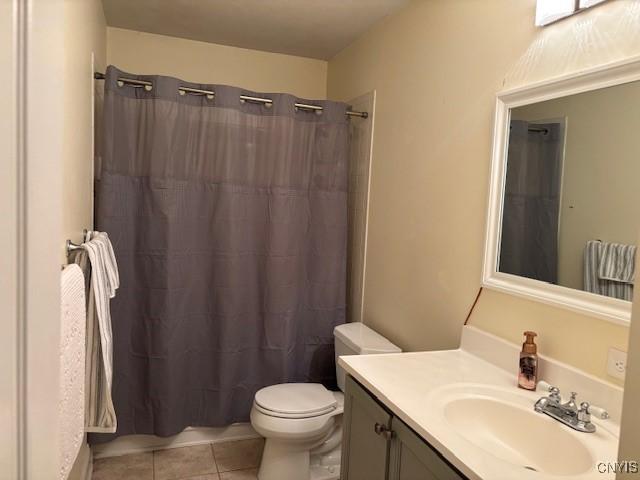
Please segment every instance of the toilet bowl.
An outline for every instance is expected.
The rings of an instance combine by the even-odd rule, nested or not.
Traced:
[[[344,393],[330,391],[320,384],[306,383],[287,383],[265,387],[256,393],[250,415],[252,427],[266,439],[263,455],[258,475],[258,480],[337,480],[339,476],[342,433],[342,416],[344,408]],[[372,330],[360,323],[351,323],[336,327],[334,331],[336,356],[336,366],[339,355],[382,353],[399,353],[400,349]],[[345,372],[338,365],[336,369],[339,388],[344,389]]]

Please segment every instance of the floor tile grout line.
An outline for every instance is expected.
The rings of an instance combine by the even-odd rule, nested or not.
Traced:
[[[220,473],[218,466],[216,457],[215,453],[214,444],[212,441],[210,444],[210,446],[214,462],[214,467],[215,465],[216,473],[218,474],[218,478]]]

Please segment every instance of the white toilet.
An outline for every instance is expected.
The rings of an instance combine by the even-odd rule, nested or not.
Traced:
[[[265,387],[256,393],[251,413],[251,422],[255,430],[266,439],[263,456],[258,475],[258,480],[335,480],[339,478],[341,442],[342,438],[342,417],[344,402],[343,393],[329,391],[322,384],[299,383],[287,383]],[[344,390],[345,371],[337,365],[338,356],[389,353],[397,353],[402,351],[379,334],[360,323],[349,323],[337,326],[334,331],[337,381],[340,390]]]

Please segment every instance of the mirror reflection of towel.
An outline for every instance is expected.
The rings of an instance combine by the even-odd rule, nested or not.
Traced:
[[[600,241],[592,240],[587,242],[584,253],[584,290],[595,294],[607,296],[627,301],[631,301],[633,297],[633,291],[634,265],[635,247],[621,245],[624,249],[624,255],[620,255],[619,249],[613,248],[606,249],[606,245],[618,245],[616,244],[607,244]],[[613,278],[630,279],[630,281],[614,280],[606,279],[601,277],[601,272]],[[622,262],[623,258],[629,258],[630,255],[632,261]]]
[[[608,280],[617,282],[633,284],[635,279],[635,262],[636,246],[603,242],[601,250],[598,268],[598,277],[603,280]]]

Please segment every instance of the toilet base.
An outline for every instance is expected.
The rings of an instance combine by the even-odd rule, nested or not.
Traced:
[[[258,480],[269,480],[298,479],[300,472],[309,471],[309,480],[339,480],[341,454],[339,445],[331,451],[323,454],[310,454],[309,450],[296,450],[291,448],[291,444],[287,442],[281,442],[269,438],[265,443],[263,455],[258,474]]]
[[[324,455],[311,455],[310,463],[310,480],[339,480],[340,474],[340,449],[339,447],[334,451]]]
[[[339,480],[340,475],[339,474],[339,465],[334,471],[330,471],[327,467],[315,466],[310,467],[310,480]]]
[[[266,440],[261,463],[258,474],[258,480],[271,480],[294,479],[300,472],[309,471],[310,465],[310,456],[308,450],[300,449],[292,449],[290,443],[280,441],[271,439]]]

